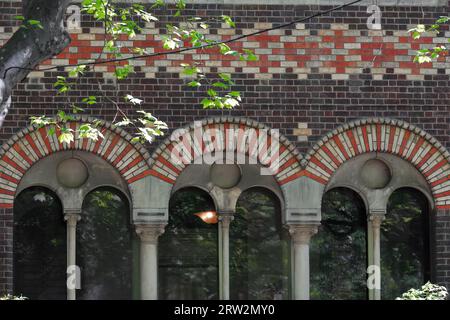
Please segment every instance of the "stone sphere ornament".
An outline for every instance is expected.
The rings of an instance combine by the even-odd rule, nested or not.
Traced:
[[[58,166],[56,174],[58,179],[59,183],[65,187],[70,188],[77,188],[82,186],[87,180],[89,175],[88,170],[84,163],[81,160],[72,158],[61,161]]]
[[[390,169],[383,161],[376,159],[371,159],[366,162],[363,166],[361,170],[361,179],[365,186],[371,189],[382,189],[387,186],[391,179],[392,178]]]
[[[210,179],[213,184],[221,188],[226,189],[232,188],[238,184],[241,178],[241,170],[239,166],[235,164],[213,164],[210,169]]]

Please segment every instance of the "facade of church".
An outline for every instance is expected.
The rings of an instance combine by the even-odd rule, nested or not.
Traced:
[[[241,61],[210,50],[163,56],[133,61],[134,71],[127,80],[115,81],[111,75],[115,67],[103,64],[88,72],[67,95],[56,95],[53,84],[62,71],[32,72],[13,92],[13,105],[0,133],[0,295],[8,293],[39,299],[394,299],[412,287],[417,288],[429,281],[450,287],[450,58],[445,56],[422,66],[412,61],[418,49],[449,43],[448,26],[439,36],[428,34],[415,41],[407,31],[418,24],[432,24],[439,16],[449,15],[449,1],[399,1],[379,0],[351,6],[289,27],[264,33],[230,44],[233,49],[253,49],[259,61]],[[222,40],[296,20],[344,3],[336,0],[273,1],[204,0],[187,5],[190,14],[205,17],[231,16],[237,22],[234,30],[223,23],[212,23],[209,32],[213,39]],[[242,97],[242,105],[232,110],[205,110],[200,106],[205,92],[186,86],[190,80],[180,75],[180,62],[204,60],[202,71],[215,77],[219,71],[231,74]],[[126,93],[143,100],[142,107],[169,125],[167,136],[145,145],[132,142],[134,132],[112,125],[118,109],[104,96],[119,101]],[[78,137],[70,144],[60,143],[53,127],[31,127],[29,117],[45,113],[51,116],[86,97],[97,95],[100,82],[102,94],[98,102],[66,124],[75,131],[85,123],[97,123],[104,137],[96,141]],[[40,67],[83,62],[97,57],[103,43],[101,24],[83,15],[79,28],[71,28],[72,43],[62,54],[43,63]],[[154,52],[162,51],[161,39],[174,12],[158,9],[155,14],[161,21],[151,23],[131,41]],[[0,2],[0,46],[17,30],[21,1]],[[381,11],[381,29],[368,28],[367,20],[374,13],[367,7],[376,4]],[[132,114],[134,106],[124,102],[119,108]]]

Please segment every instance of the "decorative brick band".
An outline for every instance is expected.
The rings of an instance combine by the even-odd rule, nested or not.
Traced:
[[[99,123],[104,138],[97,141],[75,137],[75,141],[69,144],[60,144],[55,133],[50,132],[54,130],[53,126],[38,128],[31,126],[21,131],[8,141],[0,150],[0,208],[12,208],[16,190],[24,174],[34,163],[47,156],[60,151],[77,150],[90,152],[101,157],[118,170],[126,182],[130,184],[141,179],[150,174],[149,166],[147,162],[150,156],[143,146],[130,144],[132,137],[122,129],[115,127],[104,121],[95,120]],[[95,119],[87,118],[81,118],[68,124],[72,130],[77,130],[81,124],[88,122],[92,123]]]
[[[256,144],[251,142],[252,137],[246,136],[245,133],[251,131],[255,134],[253,139],[258,139],[258,158],[263,157],[262,153],[266,146],[270,149],[269,145],[276,138],[279,146],[278,151],[275,157],[277,157],[278,165],[274,176],[280,185],[284,184],[292,180],[292,177],[297,177],[301,171],[301,163],[302,157],[293,144],[285,137],[281,135],[274,136],[272,131],[264,125],[253,120],[244,118],[228,117],[220,117],[216,118],[209,118],[202,121],[200,127],[194,124],[180,129],[188,139],[183,139],[184,144],[186,140],[193,141],[193,145],[200,146],[196,147],[187,146],[192,155],[187,156],[191,162],[189,163],[174,160],[173,155],[173,151],[181,142],[173,138],[166,139],[152,155],[151,174],[168,183],[174,184],[180,173],[200,155],[205,151],[206,144],[202,140],[204,137],[198,135],[198,131],[205,132],[216,132],[219,134],[214,134],[214,152],[223,151],[248,155],[257,151],[251,150],[252,146]],[[261,139],[263,133],[267,135],[268,139]],[[248,144],[245,143],[244,139],[248,139]],[[235,143],[229,143],[235,138]],[[233,137],[229,136],[234,133]]]
[[[250,37],[244,43],[238,42],[230,44],[233,49],[240,50],[244,48],[252,49],[259,57],[258,61],[237,61],[232,57],[224,57],[214,48],[194,51],[176,55],[157,57],[129,63],[134,64],[141,77],[154,78],[157,73],[162,72],[178,73],[182,71],[181,63],[190,63],[202,59],[207,60],[201,71],[208,73],[218,69],[228,73],[251,74],[257,79],[277,79],[279,74],[289,74],[291,79],[307,79],[310,74],[329,74],[333,80],[349,80],[351,75],[357,75],[369,68],[374,80],[380,81],[388,74],[394,73],[412,81],[424,80],[427,75],[437,75],[440,68],[447,75],[450,69],[450,62],[443,56],[431,63],[420,64],[412,62],[416,51],[422,48],[447,43],[446,37],[435,37],[430,34],[425,34],[418,40],[412,40],[406,24],[399,30],[367,30],[365,26],[368,15],[363,7],[362,17],[349,19],[346,23],[323,23],[318,30],[310,29],[307,25],[299,23],[293,28],[272,31],[268,33]],[[56,57],[43,62],[41,67],[56,66],[64,64],[75,64],[97,59],[103,45],[104,29],[82,25],[83,29],[73,30],[71,46]],[[143,47],[150,53],[163,52],[160,35],[166,33],[165,26],[152,22],[146,24],[147,28],[130,40],[126,40],[126,46]],[[277,23],[266,22],[246,23],[242,28],[230,29],[224,24],[208,36],[218,41],[223,41],[238,35],[237,29],[247,34],[258,30],[275,27]],[[95,67],[106,77],[111,77],[115,70],[114,64]],[[30,78],[40,78],[45,75],[41,72],[32,72]],[[0,45],[13,34],[11,32],[0,38]],[[387,11],[386,15],[398,16],[397,11]],[[125,58],[127,53],[123,52]]]
[[[382,152],[396,155],[412,163],[428,182],[434,196],[437,208],[450,208],[450,153],[435,138],[418,128],[403,121],[395,120],[374,118],[365,120],[356,121],[342,126],[329,133],[310,150],[305,158],[304,163],[308,176],[321,183],[326,184],[339,167],[347,160],[361,154],[371,152]]]

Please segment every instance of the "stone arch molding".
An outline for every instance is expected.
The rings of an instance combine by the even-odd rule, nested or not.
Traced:
[[[85,151],[100,157],[117,170],[129,189],[133,206],[133,212],[137,209],[144,207],[141,195],[135,192],[136,186],[142,180],[151,174],[148,162],[150,155],[144,147],[138,144],[130,144],[132,137],[122,129],[115,127],[107,122],[87,117],[80,117],[67,124],[71,129],[76,130],[84,123],[98,123],[100,130],[105,137],[96,141],[83,138],[75,137],[75,141],[69,144],[60,144],[53,126],[48,126],[40,128],[33,126],[29,126],[15,135],[5,143],[0,151],[0,208],[12,208],[17,189],[22,178],[33,165],[45,158],[58,152],[67,151]]]
[[[354,121],[343,125],[329,133],[310,149],[304,157],[297,150],[285,137],[279,135],[280,149],[280,166],[274,175],[283,193],[285,209],[285,218],[287,223],[316,223],[320,221],[321,199],[326,186],[335,172],[342,164],[350,159],[362,154],[377,152],[391,154],[402,158],[409,162],[424,176],[432,191],[436,208],[450,208],[450,154],[437,140],[423,130],[403,121],[383,118],[373,118]],[[187,163],[172,160],[172,152],[177,144],[184,144],[182,140],[169,138],[164,141],[152,155],[150,173],[153,178],[170,190],[179,175],[189,164],[193,163],[203,145],[199,142],[196,149],[191,147]],[[254,129],[257,134],[268,127],[250,119],[231,117],[219,117],[202,120],[199,124],[192,124],[183,128],[183,132],[193,141],[200,139],[195,134],[196,127],[212,130],[227,129]],[[229,148],[233,151],[249,153],[247,149],[239,150],[239,145],[229,144],[230,138],[226,135],[219,135],[214,144],[216,148],[220,150]],[[169,203],[170,191],[163,201]]]
[[[450,209],[450,153],[435,138],[421,129],[401,120],[373,118],[374,119],[359,120],[341,126],[331,132],[321,139],[306,155],[304,161],[305,169],[310,177],[323,185],[327,185],[331,178],[340,166],[350,159],[362,154],[377,152],[391,154],[399,157],[410,163],[420,172],[427,182],[432,192],[436,208],[441,209]]]
[[[151,174],[156,177],[173,185],[182,171],[190,164],[215,162],[209,155],[211,150],[221,153],[219,161],[226,152],[241,154],[267,167],[280,186],[284,185],[298,177],[302,171],[301,162],[303,158],[293,144],[285,137],[281,135],[275,130],[253,120],[244,118],[232,117],[217,117],[194,122],[188,126],[178,129],[156,149],[152,156],[151,165]]]

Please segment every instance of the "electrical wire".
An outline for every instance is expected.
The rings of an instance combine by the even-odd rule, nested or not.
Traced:
[[[67,64],[38,69],[17,67],[15,65],[4,70],[3,79],[5,79],[8,71],[14,69],[33,71],[47,71],[70,67],[85,66],[104,64],[120,62],[140,59],[151,58],[161,56],[181,53],[189,51],[213,47],[218,45],[231,43],[250,37],[291,26],[295,24],[307,21],[317,17],[322,16],[335,11],[340,10],[363,1],[365,0],[355,0],[350,2],[327,10],[321,11],[306,17],[294,20],[290,22],[274,26],[274,27],[263,29],[235,37],[227,40],[214,42],[197,46],[178,49],[168,51],[149,54],[139,55],[131,57],[110,59],[106,59],[97,61],[75,64]]]

